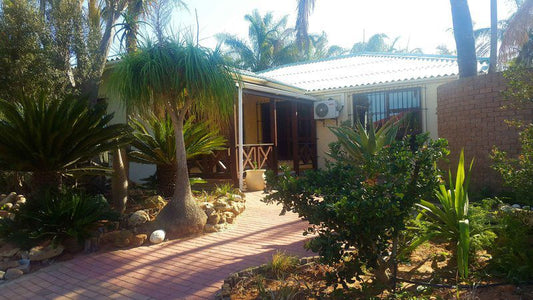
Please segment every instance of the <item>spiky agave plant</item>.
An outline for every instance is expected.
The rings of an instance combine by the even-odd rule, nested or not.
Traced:
[[[132,144],[135,149],[129,152],[129,156],[132,161],[144,164],[152,164],[156,165],[156,171],[157,187],[158,193],[165,197],[169,197],[173,195],[177,168],[175,138],[173,126],[170,118],[166,113],[163,117],[159,117],[152,113],[146,116],[142,116],[137,114],[130,117],[129,122],[133,129],[133,134],[135,138]],[[201,155],[211,154],[215,151],[224,149],[227,140],[219,134],[219,131],[210,126],[209,122],[197,122],[191,117],[184,123],[183,132],[187,159],[191,159]]]
[[[376,130],[372,121],[368,123],[368,129],[363,126],[360,122],[357,122],[354,127],[348,126],[330,127],[331,132],[337,137],[337,141],[341,148],[343,155],[338,155],[338,153],[328,153],[331,157],[339,161],[343,161],[349,164],[358,164],[366,157],[377,154],[384,147],[391,144],[395,141],[399,128],[400,121],[396,119],[391,119]]]
[[[105,104],[98,104],[90,108],[87,102],[73,97],[67,97],[63,99],[51,99],[43,94],[36,99],[30,98],[23,99],[19,102],[12,102],[0,101],[0,157],[0,168],[6,170],[32,172],[32,180],[34,192],[48,186],[57,188],[61,183],[61,176],[84,174],[88,172],[104,172],[110,170],[97,165],[87,166],[87,162],[98,156],[102,153],[128,143],[131,139],[130,134],[130,129],[127,125],[119,124],[109,125],[113,115],[107,114]]]

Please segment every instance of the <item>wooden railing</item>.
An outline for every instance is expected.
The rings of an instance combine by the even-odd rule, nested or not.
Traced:
[[[272,168],[272,159],[274,152],[274,144],[270,143],[266,144],[243,144],[243,169],[263,169],[267,167]]]

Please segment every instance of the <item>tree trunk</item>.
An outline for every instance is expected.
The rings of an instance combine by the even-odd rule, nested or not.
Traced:
[[[157,165],[156,173],[157,185],[157,190],[158,194],[166,198],[172,197],[174,193],[176,180],[177,165]]]
[[[116,149],[113,153],[113,158],[112,162],[113,166],[112,185],[112,200],[116,208],[121,214],[125,212],[126,206],[128,199],[128,179],[125,165],[127,164],[125,160],[126,154],[124,149]]]
[[[57,171],[33,171],[31,179],[32,185],[31,189],[34,196],[40,195],[47,190],[52,190],[59,191],[61,187],[62,182],[61,173]]]
[[[491,31],[490,46],[490,50],[489,73],[493,73],[497,71],[497,66],[498,36],[498,28],[497,5],[497,0],[491,0]]]
[[[450,0],[451,6],[453,25],[455,41],[456,41],[457,55],[459,70],[459,77],[462,78],[469,77],[477,75],[477,62],[475,50],[475,43],[473,35],[473,27],[469,8],[467,0]]]
[[[181,111],[178,117],[170,104],[167,104],[167,110],[171,117],[175,133],[176,153],[177,169],[175,181],[175,188],[172,200],[165,206],[156,219],[156,224],[166,230],[168,237],[179,237],[202,232],[207,220],[207,216],[197,203],[193,197],[188,176],[188,171],[185,146],[183,134],[183,127],[185,110]]]
[[[131,24],[129,24],[130,28],[126,35],[126,49],[129,54],[137,50],[138,31],[138,24],[140,17],[142,9],[142,0],[128,0],[128,13],[131,18]]]

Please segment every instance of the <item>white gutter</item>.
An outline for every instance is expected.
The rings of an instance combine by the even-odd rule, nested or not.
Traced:
[[[238,167],[239,187],[242,192],[244,190],[243,179],[244,170],[243,169],[243,114],[243,90],[241,85],[239,85],[238,90],[238,118],[237,116],[238,122]]]
[[[304,94],[304,90],[300,93],[287,91],[283,90],[256,84],[244,82],[244,84],[243,82],[244,88],[252,90],[259,91],[272,94],[275,95],[281,95],[298,99],[303,99],[308,100],[315,101],[319,100],[316,97]]]

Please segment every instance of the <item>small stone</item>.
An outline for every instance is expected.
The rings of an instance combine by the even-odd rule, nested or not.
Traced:
[[[158,195],[154,196],[152,196],[146,199],[145,200],[145,206],[148,208],[162,209],[167,203],[164,199],[164,198]]]
[[[19,262],[15,260],[16,261],[11,260],[13,261],[6,261],[0,262],[0,271],[4,271],[11,268],[15,268],[19,266]]]
[[[59,255],[63,252],[64,248],[62,245],[58,245],[55,247],[51,245],[45,246],[47,247],[38,246],[31,248],[29,254],[29,260],[34,261],[40,261],[58,256]]]
[[[232,224],[234,221],[235,214],[231,212],[225,212],[224,214],[226,222]]]
[[[7,203],[5,204],[4,205],[5,209],[8,210],[8,211],[12,209],[14,205],[12,204],[14,203]]]
[[[26,259],[22,259],[18,261],[19,265],[17,268],[18,269],[22,270],[24,274],[25,274],[29,273],[31,268],[30,261],[31,260]]]
[[[504,212],[510,212],[514,209],[510,206],[506,205],[503,206],[499,209]]]
[[[531,210],[531,207],[529,206],[523,206],[522,209],[525,210]]]
[[[11,268],[13,269],[9,269],[5,272],[4,279],[7,280],[12,280],[20,277],[24,274],[22,270],[15,268]]]
[[[512,207],[518,209],[520,209],[522,207],[518,204],[513,204]]]
[[[26,198],[22,196],[21,198],[17,198],[16,203],[15,201],[16,205],[18,205],[19,206],[26,203]]]
[[[213,214],[215,212],[216,212],[214,205],[211,203],[206,203],[203,208],[203,209],[205,212],[207,216],[209,216]]]
[[[204,228],[204,232],[208,233],[217,232],[217,228],[216,230],[215,225],[211,224],[206,224]]]
[[[4,280],[5,272],[4,271],[0,271],[0,280]]]
[[[207,222],[209,224],[218,224],[220,220],[220,215],[216,214],[213,214],[209,216]]]
[[[14,192],[11,193],[5,197],[0,202],[0,206],[1,206],[7,203],[12,203],[16,200],[17,194]]]
[[[136,247],[141,246],[143,245],[148,238],[146,234],[138,234],[133,236],[131,241],[131,245]]]
[[[133,227],[143,224],[149,221],[150,221],[150,217],[148,213],[144,210],[140,210],[135,212],[129,217],[128,222],[128,224]]]
[[[114,237],[113,241],[114,246],[121,248],[127,247],[130,245],[133,238],[133,234],[131,231],[127,230],[120,230]]]
[[[214,225],[214,226],[217,231],[221,231],[227,228],[227,224],[223,223],[224,224],[218,224]]]
[[[4,244],[0,249],[0,257],[11,257],[18,253],[20,250],[20,249],[10,244]]]
[[[165,237],[166,234],[164,230],[157,230],[153,232],[152,233],[150,236],[150,242],[154,244],[158,244],[164,241]]]

